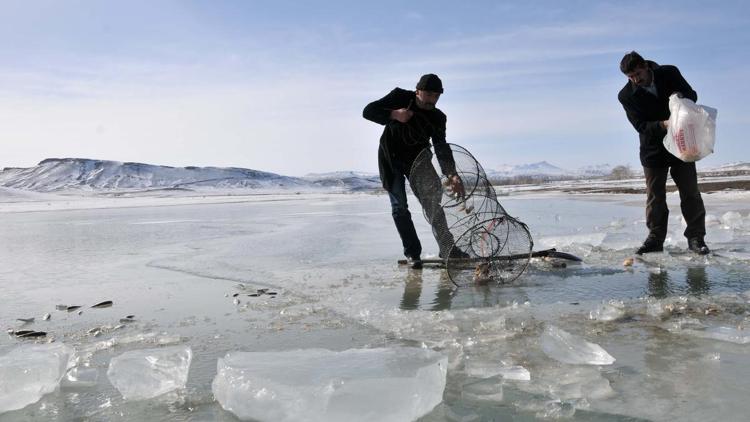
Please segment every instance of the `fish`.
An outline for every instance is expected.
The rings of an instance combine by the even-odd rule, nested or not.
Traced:
[[[30,318],[17,318],[17,320],[26,323],[33,323],[35,319],[36,318],[32,317]]]
[[[71,306],[67,306],[66,309],[69,312],[76,310],[82,307],[77,305],[73,305]]]
[[[36,331],[30,331],[32,332],[21,334],[16,334],[17,337],[24,338],[28,338],[43,337],[47,335],[47,333],[46,332]]]
[[[103,308],[110,307],[114,304],[113,303],[112,301],[104,301],[91,306],[91,308]]]

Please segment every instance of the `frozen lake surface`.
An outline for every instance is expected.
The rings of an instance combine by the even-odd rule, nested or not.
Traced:
[[[217,373],[217,361],[230,352],[264,352],[323,349],[426,347],[449,357],[443,401],[420,421],[542,420],[573,416],[582,420],[741,420],[750,410],[750,334],[750,230],[750,194],[742,192],[706,194],[708,244],[715,253],[705,258],[688,254],[676,195],[669,194],[671,213],[667,252],[636,259],[631,267],[622,264],[645,237],[643,195],[574,195],[555,193],[518,194],[499,198],[507,211],[528,224],[537,250],[551,247],[583,257],[585,263],[559,268],[538,260],[512,285],[454,289],[442,269],[411,270],[395,265],[401,250],[385,195],[316,194],[209,197],[80,198],[0,192],[0,319],[5,329],[45,331],[48,337],[37,340],[0,335],[0,357],[18,349],[22,344],[55,340],[74,349],[78,367],[89,381],[65,384],[22,409],[0,413],[0,420],[238,420],[215,401],[210,385]],[[127,352],[187,345],[192,353],[186,387],[148,400],[126,401],[106,376],[110,360]],[[413,197],[412,211],[427,257],[437,255],[437,247]],[[105,300],[113,301],[112,307],[90,308]],[[69,312],[56,306],[83,306]],[[16,318],[33,318],[35,322],[23,323]]]

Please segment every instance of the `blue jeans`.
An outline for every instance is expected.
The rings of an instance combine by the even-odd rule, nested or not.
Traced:
[[[394,177],[388,192],[391,205],[392,216],[398,232],[402,241],[404,255],[408,257],[417,258],[421,255],[422,247],[418,237],[408,208],[406,191],[407,169],[404,163],[392,159],[391,163]],[[441,178],[434,171],[430,175],[421,174],[420,182],[418,186],[409,181],[413,191],[423,208],[426,217],[431,223],[434,235],[440,248],[441,256],[448,253],[453,244],[453,237],[448,229],[445,215],[440,206],[440,202],[442,194]]]

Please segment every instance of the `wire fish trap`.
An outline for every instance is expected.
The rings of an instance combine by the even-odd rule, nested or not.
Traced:
[[[519,277],[528,266],[533,247],[533,241],[526,225],[518,220],[509,216],[497,199],[497,195],[484,170],[477,160],[464,148],[454,144],[441,144],[429,149],[424,149],[415,160],[410,171],[409,179],[412,189],[422,205],[424,217],[430,224],[440,249],[440,256],[445,262],[449,277],[456,285],[496,283],[509,283]],[[456,189],[446,175],[459,175],[463,189]]]
[[[533,241],[526,225],[512,217],[506,215],[483,221],[468,230],[461,236],[457,238],[454,247],[467,252],[468,257],[460,259],[445,259],[445,267],[451,281],[458,286],[496,284],[506,284],[512,282],[522,275],[528,266],[532,255]]]

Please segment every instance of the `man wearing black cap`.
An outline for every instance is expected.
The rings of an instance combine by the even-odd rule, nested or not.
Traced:
[[[463,186],[459,177],[455,172],[455,166],[446,143],[446,115],[435,106],[443,91],[442,81],[436,74],[427,74],[422,76],[416,86],[416,91],[395,88],[386,96],[367,105],[363,111],[363,118],[385,126],[380,142],[378,157],[380,176],[384,188],[389,194],[394,222],[402,241],[405,255],[415,269],[422,268],[421,255],[422,249],[407,204],[405,182],[408,177],[412,164],[422,150],[429,148],[431,138],[444,175],[448,178],[449,188],[460,197],[464,195]],[[438,238],[439,234],[448,233],[444,215],[439,207],[440,198],[423,194],[414,188],[414,181],[410,181],[413,190],[433,224],[433,231],[441,249],[440,256],[445,257],[449,242]],[[452,254],[466,256],[457,250],[452,250]],[[435,174],[436,184],[440,184],[439,177]]]
[[[666,199],[666,182],[668,172],[679,189],[682,213],[687,225],[684,234],[688,240],[689,250],[702,255],[708,254],[709,250],[704,241],[705,231],[705,209],[698,186],[695,163],[683,162],[668,152],[663,144],[670,118],[669,101],[670,95],[675,94],[697,101],[697,94],[683,77],[677,67],[670,65],[659,65],[652,61],[647,61],[634,51],[625,55],[621,61],[620,68],[630,81],[618,93],[618,98],[625,110],[627,117],[640,136],[640,158],[644,171],[647,197],[646,220],[649,234],[643,245],[636,250],[636,254],[662,251],[667,229],[669,211]]]

